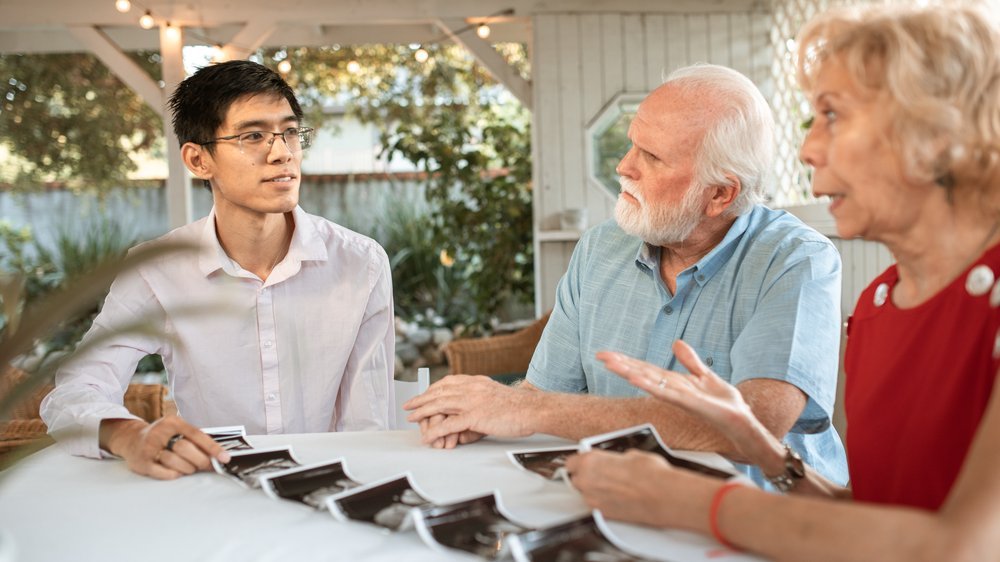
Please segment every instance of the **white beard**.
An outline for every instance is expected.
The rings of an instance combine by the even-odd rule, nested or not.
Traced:
[[[622,192],[627,193],[637,200],[638,204],[627,200],[620,194],[615,207],[615,220],[625,232],[641,239],[652,246],[665,246],[678,244],[685,241],[704,218],[701,203],[703,192],[697,185],[691,185],[678,206],[652,207],[646,203],[633,181],[621,176],[620,183]]]

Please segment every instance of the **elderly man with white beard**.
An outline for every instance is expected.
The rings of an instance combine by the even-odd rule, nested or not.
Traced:
[[[842,443],[831,424],[838,366],[840,325],[840,258],[831,242],[787,213],[761,206],[764,183],[772,164],[774,121],[766,102],[752,82],[734,70],[712,65],[697,65],[677,70],[642,102],[628,132],[632,146],[617,167],[622,183],[614,218],[584,233],[558,286],[557,301],[523,383],[511,388],[481,376],[448,376],[405,405],[411,421],[420,421],[423,441],[433,447],[450,448],[490,435],[510,438],[540,433],[575,439],[648,422],[653,424],[670,447],[718,452],[739,462],[735,449],[722,434],[676,408],[655,400],[606,369],[594,355],[603,350],[617,351],[673,371],[686,372],[677,356],[693,355],[739,390],[756,417],[787,446],[790,464],[800,457],[833,481],[844,484],[847,470]],[[761,474],[757,468],[739,467],[759,483],[787,478],[787,474]]]

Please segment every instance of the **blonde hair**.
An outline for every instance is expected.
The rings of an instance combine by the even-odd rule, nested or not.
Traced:
[[[883,6],[832,10],[813,19],[801,30],[798,41],[798,81],[805,91],[810,91],[825,63],[834,58],[843,64],[859,88],[889,99],[890,138],[905,167],[904,173],[913,181],[933,181],[949,189],[979,186],[994,179],[1000,157],[1000,27],[995,16],[982,7],[953,4],[921,7]]]

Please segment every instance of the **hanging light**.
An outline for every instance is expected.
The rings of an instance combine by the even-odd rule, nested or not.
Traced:
[[[155,25],[155,21],[150,11],[151,10],[146,10],[144,14],[140,17],[139,22],[140,27],[144,29],[151,29]]]
[[[421,47],[414,53],[415,60],[418,62],[423,63],[427,61],[429,57],[429,53],[425,49]]]
[[[116,9],[121,13],[125,13],[129,12],[131,8],[131,4],[130,0],[116,0],[115,5]]]
[[[349,73],[354,74],[358,73],[361,69],[361,65],[355,60],[352,60],[347,63],[346,68]]]
[[[490,36],[491,32],[491,28],[486,23],[482,23],[477,26],[476,31],[477,36],[482,39],[486,39]]]
[[[291,63],[287,59],[280,61],[277,67],[278,71],[283,74],[287,74],[291,71],[292,67]]]
[[[169,22],[166,22],[166,32],[167,36],[170,41],[177,41],[180,37],[180,30]]]

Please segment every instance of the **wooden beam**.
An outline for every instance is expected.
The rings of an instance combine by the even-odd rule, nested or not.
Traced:
[[[87,49],[92,52],[113,72],[151,107],[158,115],[163,116],[163,103],[162,92],[158,84],[136,63],[126,55],[101,31],[95,28],[86,26],[68,26],[69,33]]]
[[[514,67],[508,64],[489,42],[478,37],[473,29],[469,29],[462,33],[457,32],[469,26],[464,19],[440,19],[437,24],[451,39],[468,50],[490,73],[496,80],[502,84],[528,109],[532,109],[532,88],[531,83],[523,78]]]
[[[142,3],[144,8],[149,8],[158,21],[167,20],[178,26],[193,27],[212,27],[237,21],[294,21],[318,24],[369,24],[429,22],[437,18],[480,18],[508,9],[514,9],[517,17],[528,17],[539,14],[572,13],[715,13],[737,11],[769,10],[769,0],[342,0],[335,2],[327,0],[297,0],[290,5],[270,0],[199,0],[195,2],[177,2],[173,0],[152,0]],[[28,26],[50,26],[55,24],[110,25],[136,25],[136,8],[125,14],[117,13],[113,1],[87,2],[76,0],[3,0],[0,27],[10,29]]]
[[[273,21],[261,20],[253,20],[246,23],[240,31],[228,42],[223,46],[222,60],[246,59],[260,47],[276,29],[277,25]]]
[[[167,154],[168,175],[166,182],[166,197],[169,228],[176,228],[190,222],[192,211],[192,198],[188,171],[182,160],[179,144],[172,127],[171,119],[164,118],[163,123]],[[169,97],[186,75],[183,63],[184,32],[182,28],[160,25],[160,49],[162,64],[164,87],[162,97],[164,108]]]

